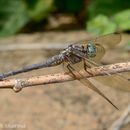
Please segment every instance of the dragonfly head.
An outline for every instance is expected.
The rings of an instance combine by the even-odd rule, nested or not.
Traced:
[[[96,48],[94,44],[92,43],[88,43],[87,46],[87,54],[89,58],[92,58],[96,56]]]

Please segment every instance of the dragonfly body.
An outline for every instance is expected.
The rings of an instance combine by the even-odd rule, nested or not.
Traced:
[[[62,51],[61,51],[59,55],[56,55],[50,58],[44,62],[43,63],[35,64],[28,66],[25,67],[21,69],[7,72],[8,73],[4,73],[0,75],[0,80],[1,80],[7,77],[15,75],[22,73],[23,73],[34,70],[42,68],[50,67],[58,65],[64,62],[70,62],[70,64],[74,64],[79,62],[82,61],[82,57],[84,57],[89,58],[87,57],[93,54],[92,53],[92,47],[94,48],[95,48],[94,45],[91,47],[90,45],[85,47],[81,46],[73,45],[74,44],[70,45],[65,49]],[[91,53],[91,54],[88,55],[88,53]],[[94,53],[96,53],[95,51]]]
[[[66,67],[65,66],[65,71],[67,70],[76,78],[73,72],[74,71],[78,72],[81,76],[82,74],[79,73],[79,72],[84,66],[84,70],[89,73],[87,70],[87,66],[88,67],[98,66],[100,64],[98,64],[101,59],[104,55],[105,54],[105,50],[104,45],[109,47],[113,47],[117,45],[121,40],[121,36],[120,34],[112,33],[114,34],[103,35],[105,36],[98,37],[77,42],[70,45],[65,49],[58,54],[48,59],[47,61],[37,64],[30,65],[18,70],[10,71],[6,73],[0,74],[0,80],[2,80],[7,77],[22,73],[38,69],[43,68],[50,67],[58,65],[62,63],[64,63]],[[127,91],[129,90],[130,92],[130,87],[129,81],[125,79],[118,75],[114,75],[114,82],[116,83],[109,82],[109,84],[113,87]],[[116,108],[117,108],[100,90],[91,83],[89,79],[76,79],[78,80],[83,84],[86,86],[87,86],[96,92],[104,98],[111,104]],[[109,74],[107,74],[108,76],[107,80],[111,81],[111,75]],[[99,78],[96,80],[103,82],[100,77],[96,77]],[[80,66],[80,63],[84,63],[82,64]]]
[[[0,75],[0,80],[4,80],[2,79],[15,75],[22,73],[28,72],[34,70],[42,68],[50,67],[55,66],[61,64],[63,60],[61,55],[59,54],[60,55],[56,55],[41,63],[31,65],[23,67],[23,68],[16,70],[11,71],[1,74]]]

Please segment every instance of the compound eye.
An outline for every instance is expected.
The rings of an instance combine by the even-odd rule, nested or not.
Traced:
[[[92,43],[88,43],[87,46],[87,51],[88,57],[92,58],[96,56],[96,48],[94,44]]]

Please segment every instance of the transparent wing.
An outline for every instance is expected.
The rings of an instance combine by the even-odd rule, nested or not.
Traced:
[[[118,89],[124,91],[130,92],[130,81],[129,81],[122,76],[123,75],[117,74],[115,74],[113,75],[106,76],[100,77],[101,76],[93,78],[102,83],[103,83],[103,84],[113,88]]]
[[[100,63],[100,61],[105,54],[105,48],[99,44],[95,44],[96,48],[96,56],[91,59],[92,60],[98,63]]]
[[[103,84],[108,86],[114,88],[125,91],[130,92],[130,81],[128,81],[127,77],[124,76],[120,74],[114,74],[112,75],[108,74],[105,76],[98,76],[93,78],[95,79],[99,82],[103,83]],[[93,61],[92,61],[88,59],[85,60],[87,60],[86,63],[87,65],[92,67],[97,66],[101,66],[99,65]]]
[[[110,34],[102,36],[97,37],[84,40],[74,43],[75,44],[86,47],[88,43],[92,43],[95,44],[96,48],[96,56],[93,58],[91,59],[93,60],[98,63],[99,63],[102,57],[104,56],[105,52],[105,48],[112,48],[116,46],[121,40],[121,34],[117,33],[112,33],[114,34]]]
[[[121,40],[121,34],[119,33],[111,33],[113,34],[109,34],[101,36],[88,39],[83,40],[75,43],[75,44],[79,44],[86,45],[91,42],[91,43],[95,44],[99,44],[103,46],[103,47],[112,48],[116,46]]]
[[[90,82],[89,79],[83,78],[85,79],[76,79],[78,80],[83,84],[91,89],[97,93],[105,99],[112,105],[117,109],[118,109],[104,94],[97,88],[93,85],[94,84]],[[71,66],[73,68],[70,70],[69,71],[67,67],[68,63],[64,62],[64,67],[65,73],[67,71],[68,72],[75,73],[75,72],[80,75],[83,75],[78,72],[82,69],[83,69],[83,62],[78,63]],[[73,74],[71,76],[75,77],[76,78]]]

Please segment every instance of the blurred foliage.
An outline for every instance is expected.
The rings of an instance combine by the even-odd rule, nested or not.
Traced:
[[[28,23],[32,21],[34,22],[38,22],[38,23],[49,16],[50,13],[56,11],[56,10],[62,13],[78,13],[83,8],[84,4],[84,0],[46,0],[0,0],[0,36],[8,36],[14,34],[24,27]]]
[[[87,27],[87,31],[96,34],[104,34],[111,33],[117,31],[125,31],[130,30],[130,1],[128,0],[123,1],[121,0],[111,0],[107,1],[103,0],[99,0],[95,1],[96,0],[91,0],[91,2],[89,6],[88,7],[89,20],[86,22]]]
[[[81,17],[81,21],[82,20],[85,20],[84,14],[86,13],[86,17],[88,18],[86,22],[87,28],[86,26],[86,30],[95,34],[104,34],[114,32],[119,30],[123,31],[130,30],[130,1],[128,0],[123,1],[121,0],[111,0],[107,1],[103,0],[0,0],[0,36],[7,36],[12,35],[18,32],[24,27],[28,25],[29,23],[33,22],[45,24],[42,21],[46,19],[50,14],[56,16],[53,14],[58,13],[68,13],[74,14],[75,18],[76,16],[78,21]],[[81,25],[83,23],[80,21]]]
[[[130,9],[126,10],[125,10],[116,14],[113,18],[113,20],[117,25],[119,30],[130,30]]]
[[[130,10],[125,10],[123,11],[122,11],[110,17],[109,17],[106,15],[100,15],[100,14],[96,16],[96,17],[91,20],[87,22],[87,31],[90,32],[94,33],[95,34],[105,34],[112,33],[116,31],[126,31],[130,30]]]
[[[7,36],[15,33],[16,32],[27,23],[28,19],[28,17],[26,13],[26,10],[25,5],[22,1],[18,0],[0,0],[0,36]]]
[[[32,19],[37,21],[41,20],[47,16],[48,16],[48,15],[50,12],[52,8],[52,2],[54,1],[50,0],[27,0],[26,2],[27,10],[29,15]]]
[[[0,36],[6,36],[14,34],[17,32],[29,22],[29,21],[34,20],[40,20],[46,18],[48,14],[51,9],[52,5],[52,0],[0,0]]]
[[[104,34],[111,33],[115,31],[117,27],[117,25],[105,15],[99,15],[97,16],[93,19],[91,21],[87,22],[87,30],[90,32],[92,32],[97,35],[98,34]]]
[[[130,1],[128,0],[123,1],[121,0],[91,0],[89,5],[88,8],[89,18],[93,18],[99,14],[103,14],[107,16],[111,16],[116,13],[117,13],[126,9],[129,9],[130,7]]]
[[[127,46],[125,47],[130,49],[130,41],[127,41],[126,45]]]
[[[58,11],[68,13],[77,13],[81,11],[79,10],[82,10],[84,6],[84,0],[55,0],[54,3]]]

